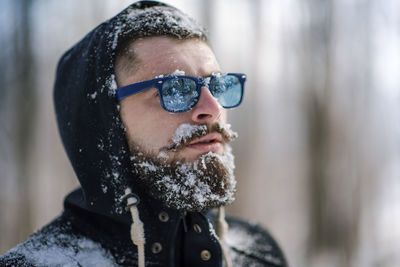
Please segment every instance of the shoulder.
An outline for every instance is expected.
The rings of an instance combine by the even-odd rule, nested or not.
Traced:
[[[230,253],[234,262],[239,266],[279,266],[283,267],[287,265],[284,255],[282,251],[277,243],[266,229],[257,224],[250,223],[234,217],[226,217],[229,226],[229,230],[226,238],[226,242],[230,249]]]
[[[73,230],[70,222],[65,217],[60,217],[55,220],[35,233],[26,240],[0,257],[0,266],[19,266],[23,267],[60,266],[69,266],[73,267],[84,266],[116,266],[112,256],[97,243],[77,233]]]

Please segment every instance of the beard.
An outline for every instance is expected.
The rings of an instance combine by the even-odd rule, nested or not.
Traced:
[[[161,201],[167,207],[179,210],[199,212],[208,209],[224,206],[233,202],[236,189],[236,180],[234,174],[234,157],[230,146],[226,143],[224,153],[221,155],[211,152],[203,154],[193,161],[187,161],[183,158],[169,160],[164,151],[165,149],[176,152],[182,149],[193,140],[214,131],[220,132],[226,142],[233,140],[238,135],[225,126],[223,127],[212,127],[193,125],[191,131],[186,130],[192,126],[183,123],[177,130],[173,138],[175,144],[171,145],[170,148],[163,148],[158,155],[144,152],[139,145],[131,141],[130,144],[132,167],[133,172],[140,182],[151,196]],[[184,138],[177,138],[183,127],[186,129]]]

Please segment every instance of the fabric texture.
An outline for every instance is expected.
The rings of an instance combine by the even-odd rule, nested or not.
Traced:
[[[116,84],[114,70],[114,62],[117,47],[128,38],[156,35],[162,35],[152,23],[141,24],[140,16],[149,16],[159,23],[158,14],[167,10],[167,15],[162,22],[176,28],[176,36],[192,36],[206,41],[206,36],[203,29],[181,12],[164,4],[152,1],[142,1],[133,4],[111,19],[101,24],[63,55],[59,63],[54,91],[54,100],[58,125],[64,146],[81,186],[66,197],[63,214],[52,222],[35,233],[24,242],[0,257],[0,266],[137,266],[137,249],[130,239],[131,216],[125,209],[125,204],[123,200],[124,190],[129,186],[140,199],[138,207],[144,226],[146,242],[145,248],[146,266],[223,266],[221,246],[214,231],[216,218],[212,212],[185,212],[166,208],[162,203],[148,195],[131,171],[129,148],[125,136],[124,128],[119,117],[119,105],[115,98]],[[237,219],[228,218],[229,230],[226,240],[234,266],[286,266],[284,256],[277,244],[263,228],[257,225],[252,225]]]
[[[130,240],[129,233],[130,223],[124,223],[87,210],[72,203],[82,197],[82,190],[78,189],[69,195],[65,203],[65,210],[63,214],[52,222],[35,233],[27,240],[8,252],[0,258],[0,266],[42,267],[47,266],[68,266],[72,267],[91,266],[137,266],[137,250]],[[173,267],[194,266],[222,266],[222,252],[214,231],[216,216],[211,212],[201,213],[176,214],[160,206],[148,214],[153,220],[145,217],[147,234],[146,251],[146,266],[169,266]],[[264,229],[257,225],[252,225],[238,219],[228,217],[227,220],[230,227],[226,241],[228,245],[231,258],[234,266],[250,266],[254,267],[263,266],[287,266],[281,251],[276,243]],[[202,260],[201,253],[207,249],[211,254],[211,259],[207,261]],[[155,242],[161,244],[161,251],[157,253],[153,251]],[[168,221],[160,221],[160,213],[168,214]],[[186,233],[183,225],[186,224]]]

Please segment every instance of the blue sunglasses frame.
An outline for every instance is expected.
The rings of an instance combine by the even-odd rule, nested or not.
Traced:
[[[214,96],[212,88],[210,91],[209,85],[213,79],[218,78],[220,75],[213,75],[209,77],[204,78],[200,77],[201,78],[190,76],[179,75],[177,76],[169,76],[157,78],[150,80],[134,83],[123,87],[117,88],[116,93],[116,99],[119,101],[127,97],[138,93],[148,89],[155,88],[157,89],[162,107],[168,112],[177,113],[185,112],[193,108],[197,103],[200,97],[201,89],[204,85],[208,88],[213,96]],[[183,78],[193,80],[196,84],[196,90],[198,95],[196,100],[193,105],[185,109],[179,110],[172,110],[166,107],[163,100],[162,95],[162,87],[165,82],[177,78]],[[226,75],[235,76],[240,81],[241,87],[241,91],[240,100],[237,104],[230,106],[222,106],[225,108],[233,108],[239,106],[242,102],[244,90],[244,84],[246,80],[246,75],[242,73],[227,73],[222,75]]]

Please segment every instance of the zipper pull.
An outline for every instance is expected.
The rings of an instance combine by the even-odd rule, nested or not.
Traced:
[[[181,217],[183,224],[185,234],[187,231],[188,233],[188,226],[187,228],[186,217],[187,213],[188,212],[184,211],[181,213]]]

